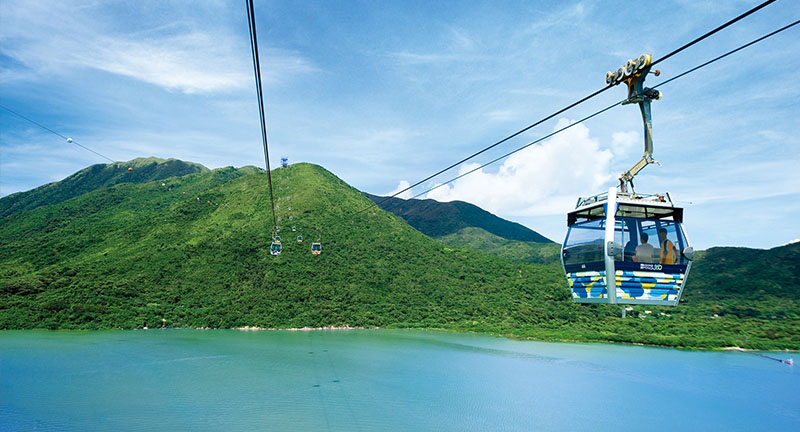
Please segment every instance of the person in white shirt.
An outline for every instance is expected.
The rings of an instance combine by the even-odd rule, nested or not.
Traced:
[[[641,244],[636,247],[635,254],[633,258],[634,262],[647,263],[652,263],[654,254],[654,247],[648,243],[649,237],[647,233],[641,233]]]

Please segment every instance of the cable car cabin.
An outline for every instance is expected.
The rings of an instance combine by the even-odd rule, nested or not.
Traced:
[[[303,241],[303,237],[301,236],[297,236],[297,242],[300,243]]]
[[[580,199],[574,211],[568,213],[568,232],[562,247],[562,262],[573,300],[579,303],[642,304],[649,305],[677,305],[690,269],[693,251],[682,228],[683,208],[674,206],[668,194],[643,196],[629,193],[618,193],[616,188],[611,188],[608,193]],[[614,295],[608,295],[608,275],[614,275]]]
[[[276,240],[271,243],[270,250],[270,254],[273,255],[279,255],[281,254],[282,246],[280,241]]]
[[[317,255],[321,253],[321,243],[315,242],[313,244],[312,242],[311,250],[312,254]]]

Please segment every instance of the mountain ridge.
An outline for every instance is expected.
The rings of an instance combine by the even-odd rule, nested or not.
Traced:
[[[764,349],[800,349],[800,316],[796,290],[764,284],[764,292],[751,298],[747,292],[704,294],[704,288],[692,289],[693,275],[720,273],[698,258],[697,272],[690,276],[683,305],[675,308],[657,307],[637,308],[623,319],[617,306],[583,305],[572,303],[561,268],[556,264],[517,263],[469,248],[445,244],[416,231],[401,218],[377,208],[358,213],[371,203],[368,198],[322,167],[303,163],[272,170],[276,209],[284,244],[281,256],[268,255],[273,226],[265,171],[253,167],[216,169],[141,183],[122,182],[4,217],[0,229],[0,328],[96,329],[158,327],[267,328],[344,327],[436,328],[490,333],[547,340],[610,341],[701,348],[736,346]],[[793,284],[796,267],[774,278],[776,284]],[[792,259],[787,249],[774,252],[767,260]],[[739,277],[745,285],[759,268],[744,269]],[[321,241],[322,255],[311,255],[309,242]]]
[[[27,191],[14,193],[0,199],[0,218],[17,213],[37,208],[44,205],[59,203],[71,198],[100,188],[128,182],[140,183],[200,172],[209,171],[206,167],[199,164],[173,159],[164,159],[153,157],[138,158],[125,162],[116,162],[109,164],[98,164],[92,165],[71,175],[60,181],[49,183]]]
[[[373,202],[378,203],[382,209],[393,213],[403,218],[412,226],[421,232],[431,237],[437,238],[456,233],[463,228],[472,227],[480,228],[490,233],[508,240],[512,240],[539,243],[553,243],[553,241],[530,229],[518,223],[503,219],[475,205],[461,201],[440,202],[432,199],[403,199],[395,197],[388,198],[365,193]]]

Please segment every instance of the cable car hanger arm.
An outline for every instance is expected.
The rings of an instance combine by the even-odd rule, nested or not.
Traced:
[[[638,103],[640,108],[644,125],[644,153],[641,159],[619,177],[620,185],[620,192],[625,193],[629,183],[633,192],[633,178],[645,167],[652,163],[662,165],[657,161],[653,159],[652,117],[650,104],[652,100],[657,100],[661,98],[661,91],[644,87],[645,78],[650,73],[661,75],[659,70],[651,71],[652,59],[650,54],[642,54],[638,59],[629,61],[614,72],[609,71],[606,75],[606,82],[609,87],[625,82],[628,87],[628,98],[622,104]]]

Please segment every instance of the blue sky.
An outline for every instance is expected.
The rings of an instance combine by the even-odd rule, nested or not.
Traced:
[[[755,5],[756,1],[646,1],[629,4],[589,1],[330,2],[255,1],[272,166],[282,157],[321,164],[356,188],[383,195],[427,176],[604,86],[604,74],[646,51],[658,58]],[[0,3],[0,103],[118,161],[153,155],[199,162],[209,167],[264,165],[244,1],[144,1],[130,2],[6,0]],[[800,110],[800,88],[796,84],[800,62],[800,28],[796,27],[661,88],[665,98],[653,103],[655,157],[663,166],[648,166],[636,179],[637,192],[669,192],[685,209],[685,230],[697,249],[719,246],[774,247],[800,238],[800,143],[795,128]],[[595,118],[507,160],[430,194],[434,199],[463,199],[560,241],[566,231],[564,215],[580,197],[602,192],[642,156],[642,122],[636,106],[623,106]],[[0,195],[31,189],[103,160],[0,109]],[[800,18],[800,2],[782,0],[658,65],[663,75],[647,79],[650,86]],[[485,162],[624,98],[625,89],[619,86],[474,160]],[[428,188],[471,167],[466,164],[429,183]]]

